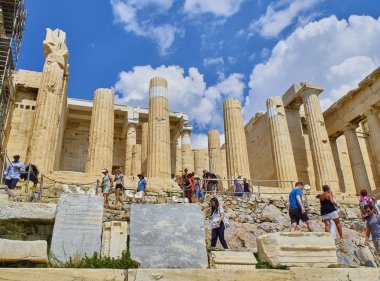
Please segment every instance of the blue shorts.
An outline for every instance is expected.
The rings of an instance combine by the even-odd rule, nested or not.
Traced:
[[[15,188],[17,184],[19,179],[15,178],[16,179],[6,179],[6,184],[9,189],[13,189]]]

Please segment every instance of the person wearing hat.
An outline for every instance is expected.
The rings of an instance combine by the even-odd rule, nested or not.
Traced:
[[[103,169],[102,172],[104,176],[103,177],[102,182],[102,186],[104,201],[104,207],[107,207],[108,205],[108,197],[111,190],[111,188],[113,185],[113,180],[111,176],[110,177],[109,172],[107,169]]]
[[[145,195],[146,190],[146,186],[147,182],[143,175],[141,174],[136,175],[138,176],[139,180],[137,190],[137,192],[144,192]]]
[[[23,162],[19,161],[20,159],[20,155],[16,153],[13,156],[14,161],[8,163],[6,170],[5,169],[4,174],[6,177],[6,184],[8,189],[14,189],[16,186],[21,176],[21,174],[25,172],[25,165]]]

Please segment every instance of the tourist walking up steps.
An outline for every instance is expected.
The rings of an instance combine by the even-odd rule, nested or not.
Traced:
[[[137,192],[143,192],[145,195],[146,190],[146,186],[147,182],[143,175],[141,174],[136,175],[138,176],[139,180],[137,190]]]
[[[121,199],[121,193],[125,188],[124,175],[122,174],[120,169],[117,169],[115,172],[115,189],[116,205],[119,201],[122,205],[123,203]]]
[[[297,182],[294,189],[289,193],[289,214],[291,221],[291,232],[293,232],[297,230],[297,226],[299,225],[300,220],[305,223],[309,232],[312,232],[313,230],[312,222],[310,220],[308,216],[302,200],[302,192],[303,186],[304,186],[302,182]]]
[[[21,176],[21,174],[25,172],[25,165],[23,162],[19,161],[20,159],[20,155],[18,154],[14,154],[13,157],[14,161],[8,163],[6,170],[5,169],[4,174],[6,177],[6,185],[8,189],[15,189],[16,186]]]
[[[112,185],[113,187],[113,182],[112,178],[109,174],[109,172],[107,169],[103,169],[102,172],[104,176],[103,175],[102,184],[102,189],[104,201],[104,207],[107,207],[108,205],[108,197],[111,190]]]
[[[372,240],[376,251],[379,256],[380,254],[380,215],[375,213],[374,211],[375,209],[373,205],[369,204],[364,207],[364,209],[368,216],[367,215],[366,229],[365,240],[365,244],[368,245],[368,241],[371,234]]]
[[[228,247],[224,237],[224,234],[225,226],[223,221],[224,217],[224,209],[220,206],[217,198],[213,197],[210,201],[211,210],[211,214],[212,220],[209,227],[212,231],[211,244],[211,249],[215,249],[218,238],[224,249],[224,250],[228,250]]]
[[[342,227],[337,210],[337,205],[335,202],[329,186],[327,185],[323,185],[322,187],[323,193],[319,196],[321,208],[322,221],[324,222],[325,226],[325,232],[330,232],[330,226],[331,220],[334,221],[336,227],[340,238],[342,239],[343,237],[342,231]]]

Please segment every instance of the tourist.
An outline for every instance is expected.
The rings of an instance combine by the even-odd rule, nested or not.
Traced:
[[[210,172],[206,170],[203,170],[203,175],[204,187],[207,192],[212,192],[217,190],[217,178],[215,174]]]
[[[119,201],[122,205],[123,203],[121,199],[121,191],[125,189],[124,176],[121,172],[120,168],[115,171],[115,189],[116,205]]]
[[[186,178],[183,182],[183,187],[184,197],[188,199],[189,203],[192,203],[192,197],[193,187],[191,183],[192,174],[188,174]]]
[[[15,189],[16,186],[21,176],[21,174],[25,172],[25,165],[24,163],[20,161],[20,155],[18,154],[14,154],[13,157],[13,161],[9,163],[8,164],[6,170],[5,169],[4,174],[6,177],[6,185],[8,189]]]
[[[247,180],[247,178],[243,178],[243,183],[244,195],[249,198],[251,197],[251,195],[250,186]]]
[[[293,232],[297,230],[297,226],[299,225],[300,220],[305,223],[309,232],[313,231],[312,223],[309,218],[307,214],[306,210],[303,204],[302,197],[303,182],[297,182],[294,189],[289,193],[289,214],[291,221],[291,232]]]
[[[108,197],[111,190],[111,188],[113,185],[113,181],[111,175],[109,175],[109,171],[107,169],[103,169],[102,172],[104,176],[103,175],[102,182],[102,189],[104,201],[104,207],[107,207],[108,205]]]
[[[211,249],[215,249],[218,238],[224,249],[225,250],[229,249],[228,248],[227,244],[224,237],[224,232],[225,228],[223,220],[224,218],[224,209],[220,206],[217,198],[213,197],[210,201],[212,222],[211,220],[211,222],[210,227],[212,231],[211,244]]]
[[[378,255],[380,255],[380,215],[375,213],[375,209],[373,205],[369,204],[364,207],[364,209],[367,214],[366,230],[365,239],[365,244],[368,245],[368,240],[371,234],[374,246]]]
[[[327,185],[323,185],[322,188],[323,192],[319,197],[321,208],[322,221],[324,222],[325,226],[325,232],[330,232],[330,220],[333,220],[337,229],[340,238],[342,239],[343,237],[342,231],[342,227],[336,207],[337,205],[334,200],[332,193],[331,195],[330,187]]]
[[[200,178],[196,175],[194,176],[195,184],[195,197],[199,200],[201,200],[204,196],[204,195],[201,189],[201,183]]]
[[[374,199],[372,197],[368,196],[368,192],[366,189],[362,189],[360,192],[359,205],[363,221],[364,219],[365,221],[368,217],[368,215],[365,210],[364,207],[368,205],[375,205]],[[377,210],[378,209],[374,208],[374,212],[377,212]]]
[[[237,179],[235,179],[235,196],[238,197],[242,197],[243,195],[243,183],[241,175],[240,177],[239,175]]]
[[[187,180],[188,173],[188,169],[186,167],[183,171],[181,178],[180,185],[181,188],[184,189],[184,185]]]
[[[143,192],[145,195],[146,190],[146,186],[147,182],[143,175],[141,174],[136,175],[138,176],[139,180],[137,190],[137,192]]]

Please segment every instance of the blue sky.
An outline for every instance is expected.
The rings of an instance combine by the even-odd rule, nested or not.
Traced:
[[[28,15],[18,68],[41,71],[43,66],[42,44],[46,28],[59,28],[66,32],[70,66],[69,97],[92,99],[94,90],[100,87],[111,87],[116,91],[118,103],[148,107],[148,82],[151,77],[157,75],[164,76],[169,82],[170,110],[187,112],[194,127],[192,137],[193,147],[207,147],[207,130],[218,129],[223,133],[222,102],[229,97],[239,98],[242,104],[245,122],[253,117],[256,112],[265,109],[265,100],[271,96],[281,96],[291,84],[303,81],[309,81],[325,88],[321,96],[321,104],[325,109],[346,93],[375,68],[380,66],[380,1],[373,0],[151,0],[25,0]]]

